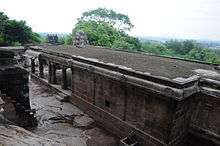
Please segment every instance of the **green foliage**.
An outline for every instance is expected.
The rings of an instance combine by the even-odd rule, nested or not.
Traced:
[[[133,37],[126,34],[123,35],[123,36],[125,40],[125,42],[126,42],[132,46],[127,49],[130,49],[140,51],[142,46],[142,45],[138,38]]]
[[[215,49],[211,48],[209,49],[212,51],[220,57],[220,48],[213,48]]]
[[[143,43],[143,51],[154,54],[159,55],[163,55],[170,56],[175,53],[174,52],[172,49],[168,49],[164,44],[160,43],[156,43],[146,42],[148,43]]]
[[[74,34],[79,31],[82,31],[86,33],[88,37],[88,40],[91,45],[102,46],[104,46],[113,48],[117,48],[126,49],[124,48],[131,49],[139,49],[141,48],[141,44],[138,39],[133,37],[129,36],[123,32],[119,31],[107,22],[86,21],[85,21],[79,21],[75,26],[75,27],[73,30],[72,34]]]
[[[189,53],[192,49],[196,48],[200,48],[199,44],[192,40],[186,40],[182,41],[174,40],[169,40],[171,41],[166,41],[165,44],[166,47],[174,51],[174,53],[181,55],[185,55]]]
[[[62,36],[58,38],[58,43],[61,44],[65,44],[65,36]]]
[[[39,36],[40,37],[37,33],[32,32],[32,31],[31,27],[27,26],[25,21],[10,20],[3,12],[0,12],[0,46],[11,45],[18,45],[27,43],[31,43],[40,42]]]
[[[139,40],[126,34],[125,31],[129,30],[134,27],[133,26],[128,16],[123,14],[117,13],[115,11],[101,8],[99,8],[94,10],[88,11],[83,13],[81,18],[78,19],[78,22],[72,32],[73,39],[76,33],[76,32],[82,31],[85,32],[88,38],[89,43],[92,45],[100,46],[104,46],[112,48],[116,48],[134,50],[140,50],[141,48],[141,44]]]
[[[40,43],[47,43],[48,41],[46,36],[41,34],[39,36]]]
[[[4,36],[3,34],[0,34],[0,47],[2,43],[3,45],[5,41]]]
[[[74,34],[79,31],[83,31],[87,34],[89,43],[92,45],[105,46],[106,46],[110,47],[114,40],[120,35],[119,32],[107,23],[103,22],[104,23],[100,23],[93,21],[79,21],[76,25],[73,31],[73,35]]]
[[[213,63],[220,63],[220,56],[212,50],[204,48],[202,48],[200,44],[199,44],[195,41],[189,40],[181,41],[175,40],[171,40],[164,43],[157,43],[147,42],[143,43],[143,51],[159,55],[171,56],[175,57],[179,57],[183,58],[196,60]]]
[[[3,12],[0,12],[0,46],[4,44],[5,44],[5,37],[4,33],[5,31],[5,27],[9,19],[6,15],[5,16]]]
[[[192,49],[196,49],[201,47],[194,41],[190,40],[186,40],[182,42],[183,46],[182,44],[183,48],[181,51],[181,52],[183,55],[188,54]]]
[[[113,44],[112,43],[112,48],[116,48],[124,50],[129,50],[127,49],[131,50],[134,50],[134,45],[132,44],[130,44],[124,40],[115,40]]]
[[[0,33],[3,33],[5,29],[5,25],[6,25],[9,19],[3,12],[0,12]]]
[[[73,39],[71,38],[73,38],[71,34],[70,34],[66,36],[65,37],[65,45],[72,45],[73,43]]]
[[[31,31],[30,34],[31,34],[29,39],[27,43],[41,43],[42,41],[42,40],[41,36],[37,33]]]
[[[90,21],[101,22],[105,22],[115,27],[117,30],[122,31],[129,31],[134,27],[130,20],[128,16],[120,13],[116,13],[116,12],[110,9],[110,10],[103,8],[99,8],[97,9],[88,11],[83,13],[81,17],[81,18],[77,19],[80,21]]]
[[[189,57],[189,58],[202,61],[214,63],[220,63],[220,58],[219,56],[215,54],[215,52],[209,49],[203,48],[195,48],[193,49],[192,49],[189,53],[187,57]]]

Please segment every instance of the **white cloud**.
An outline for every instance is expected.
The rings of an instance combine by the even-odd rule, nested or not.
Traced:
[[[85,11],[101,7],[110,8],[122,13],[128,14],[135,26],[135,27],[130,33],[134,35],[159,36],[165,36],[189,38],[204,38],[220,40],[220,1],[218,0],[76,0],[78,1],[70,0],[4,0],[0,0],[0,11],[2,11],[12,18],[26,20],[28,25],[32,26],[34,31],[43,32],[71,32],[71,31],[79,16]]]

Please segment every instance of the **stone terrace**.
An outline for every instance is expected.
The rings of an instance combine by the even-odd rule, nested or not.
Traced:
[[[80,56],[91,59],[91,58],[101,62],[118,65],[124,68],[130,69],[141,72],[146,74],[150,74],[156,76],[160,76],[165,78],[174,79],[179,77],[186,78],[190,77],[193,75],[201,74],[210,76],[212,78],[219,79],[220,81],[220,76],[218,75],[217,74],[217,70],[214,69],[216,65],[212,65],[204,63],[193,61],[188,61],[180,59],[176,59],[172,58],[155,56],[156,55],[150,55],[138,53],[132,53],[120,51],[116,51],[111,49],[103,48],[99,47],[89,46],[86,48],[77,48],[73,46],[63,46],[59,45],[61,46],[43,46],[42,48],[46,49],[48,51],[70,55]]]
[[[203,146],[215,144],[219,143],[219,112],[220,80],[219,65],[189,60],[175,58],[161,57],[153,55],[137,53],[132,53],[103,48],[101,47],[88,46],[85,48],[78,48],[71,46],[41,46],[30,46],[26,52],[31,60],[31,71],[38,79],[43,80],[48,79],[47,84],[60,85],[63,90],[71,89],[70,102],[77,106],[94,119],[98,123],[115,135],[120,139],[120,143],[129,143],[153,146],[158,145],[171,146],[192,142]],[[67,85],[67,68],[70,72],[71,80],[70,89]],[[194,139],[189,141],[185,141],[191,135],[199,137],[199,140]],[[59,74],[58,71],[61,71],[61,82],[57,82]],[[36,62],[38,62],[39,72],[35,72]],[[203,140],[210,144],[204,144]],[[48,76],[45,76],[47,72]]]

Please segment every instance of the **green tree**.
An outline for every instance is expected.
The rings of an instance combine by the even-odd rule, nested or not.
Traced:
[[[206,62],[215,63],[220,63],[220,58],[218,54],[214,51],[210,49],[203,48],[200,44],[195,41],[191,40],[180,41],[176,40],[171,40],[164,43],[165,44],[161,43],[157,42],[158,43],[147,42],[143,43],[143,51],[159,55],[171,56],[184,58],[189,59],[197,60]]]
[[[98,22],[100,23],[93,21],[79,21],[76,25],[74,29],[73,30],[73,34],[74,34],[79,31],[83,31],[87,34],[89,42],[92,45],[106,46],[110,47],[114,40],[120,36],[120,33],[114,28],[112,26],[105,22]]]
[[[195,41],[191,40],[186,40],[181,43],[183,43],[183,47],[181,51],[181,55],[182,53],[184,55],[189,53],[192,49],[199,48],[200,47]]]
[[[120,13],[118,13],[110,9],[110,10],[103,8],[99,8],[97,9],[88,11],[83,13],[81,17],[77,20],[82,21],[90,21],[101,22],[105,22],[112,25],[113,26],[118,30],[123,31],[129,31],[134,27],[130,20],[128,16]]]
[[[128,16],[123,14],[118,13],[112,10],[102,9],[104,8],[99,8],[97,9],[85,12],[82,15],[78,20],[78,22],[72,32],[73,38],[77,32],[81,31],[85,32],[88,37],[88,40],[91,45],[104,46],[114,48],[127,49],[125,48],[132,50],[139,50],[141,49],[141,45],[140,41],[136,38],[132,37],[124,32],[129,30],[134,27],[133,26]]]
[[[7,24],[5,28],[5,35],[7,44],[13,44],[13,42],[18,42],[22,44],[29,43],[38,42],[41,41],[37,38],[39,38],[39,35],[35,33],[33,33],[31,27],[27,26],[25,21],[22,21],[10,20]]]
[[[36,33],[32,32],[32,31],[31,27],[27,26],[25,21],[10,20],[3,12],[0,12],[0,44],[1,46],[8,45],[22,44],[29,43],[40,42],[40,36]]]
[[[220,63],[220,59],[218,55],[214,53],[215,52],[209,49],[201,48],[195,48],[193,49],[192,49],[189,53],[187,57],[191,59],[199,60],[201,61],[213,63]]]
[[[59,44],[65,44],[65,36],[60,36],[58,39]]]
[[[165,43],[166,47],[172,50],[177,54],[182,55],[187,55],[191,50],[195,48],[199,48],[200,47],[199,44],[192,40],[186,40],[182,41],[174,40],[169,40],[171,41],[166,41]]]
[[[3,12],[0,12],[0,46],[4,44],[5,44],[5,35],[4,34],[5,30],[5,26],[7,23],[9,19]]]
[[[183,46],[182,42],[181,42],[177,40],[169,40],[171,41],[166,41],[165,44],[166,47],[172,50],[177,54],[179,54],[184,55]]]
[[[4,31],[5,26],[7,23],[9,19],[3,12],[0,12],[0,33],[3,33]]]
[[[79,21],[75,26],[75,27],[73,30],[72,34],[74,34],[79,31],[82,31],[86,33],[88,37],[88,40],[91,45],[104,46],[114,48],[121,48],[125,49],[126,46],[128,50],[129,49],[133,49],[132,50],[141,48],[141,44],[138,39],[133,37],[129,36],[123,32],[119,31],[107,22],[86,21]]]
[[[174,52],[175,51],[171,51],[173,50],[167,48],[164,44],[160,43],[146,42],[144,44],[143,42],[142,48],[143,46],[143,51],[150,53],[157,54],[155,55],[160,55],[173,56]]]
[[[72,34],[68,34],[70,35],[66,35],[65,38],[65,44],[68,45],[72,45],[73,43],[73,39]]]
[[[142,45],[138,38],[130,36],[124,33],[123,38],[124,36],[124,38],[127,43],[132,45],[132,47],[129,47],[130,49],[140,51],[142,47]]]

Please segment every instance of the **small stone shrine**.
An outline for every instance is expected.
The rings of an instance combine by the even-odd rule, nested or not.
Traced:
[[[54,44],[58,44],[58,36],[55,34],[48,34],[47,37],[47,43]]]
[[[85,48],[88,43],[88,38],[85,32],[81,31],[77,32],[76,32],[75,36],[74,45],[75,46],[79,48]]]

